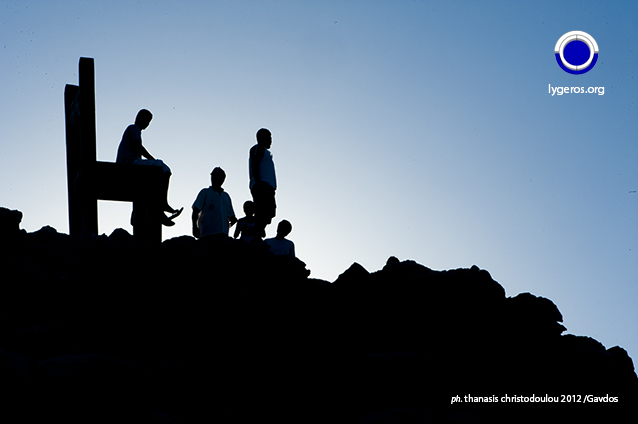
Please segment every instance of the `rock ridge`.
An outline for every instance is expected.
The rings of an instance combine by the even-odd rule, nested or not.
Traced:
[[[565,334],[562,315],[553,301],[527,292],[508,298],[503,287],[478,266],[437,272],[417,262],[390,257],[382,270],[370,272],[355,262],[333,282],[310,278],[303,263],[271,255],[266,247],[233,240],[198,240],[188,236],[173,238],[157,246],[139,245],[129,233],[119,228],[110,235],[72,237],[47,226],[31,234],[19,228],[23,213],[0,207],[0,380],[8,394],[0,411],[1,422],[26,422],[61,420],[68,423],[119,422],[154,423],[249,423],[267,420],[288,423],[499,423],[544,419],[594,423],[633,416],[638,383],[632,360],[621,346],[607,348],[590,337]],[[578,395],[579,402],[544,403],[542,399]],[[528,396],[528,402],[504,402],[506,396]],[[608,401],[584,404],[587,395]]]

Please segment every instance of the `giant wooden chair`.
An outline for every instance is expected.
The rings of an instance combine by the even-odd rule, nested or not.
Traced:
[[[69,225],[71,235],[98,234],[98,200],[133,202],[132,224],[134,237],[142,242],[161,243],[162,235],[161,212],[157,210],[157,206],[166,193],[162,193],[162,168],[153,166],[146,166],[97,161],[96,156],[95,85],[93,58],[79,58],[79,86],[65,85],[66,146],[67,164]]]

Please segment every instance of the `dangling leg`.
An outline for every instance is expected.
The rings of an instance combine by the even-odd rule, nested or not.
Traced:
[[[166,212],[174,213],[176,211],[168,203],[168,193],[169,185],[171,174],[170,172],[165,172],[162,174],[161,187],[161,193],[163,201],[162,210]]]
[[[170,212],[172,215],[167,219],[171,220],[179,216],[182,212],[184,208],[176,209],[172,208],[168,203],[168,193],[170,178],[172,174],[169,172],[164,172],[162,176],[163,180],[162,181],[162,196],[164,200],[162,210],[166,212]]]

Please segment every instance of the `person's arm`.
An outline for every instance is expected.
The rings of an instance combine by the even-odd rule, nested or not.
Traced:
[[[134,152],[132,153],[138,154],[148,159],[153,160],[155,159],[147,150],[142,144],[141,133],[141,129],[138,127],[132,127],[137,129],[137,132],[133,132],[133,141],[131,147]]]
[[[193,206],[192,219],[192,229],[193,235],[196,239],[200,237],[200,231],[197,223],[200,212],[201,212],[197,207]]]
[[[153,160],[155,159],[147,150],[144,146],[140,144],[140,154],[144,157],[148,159]]]
[[[233,238],[237,239],[239,236],[241,232],[241,226],[238,222],[240,221],[237,221],[237,225],[234,232]]]
[[[237,221],[232,204],[232,201],[228,193],[224,192],[225,197],[227,198],[228,204],[228,216],[229,228],[233,226]]]

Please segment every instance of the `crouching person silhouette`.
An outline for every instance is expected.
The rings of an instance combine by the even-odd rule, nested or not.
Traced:
[[[163,177],[160,189],[161,195],[163,199],[157,207],[161,215],[161,223],[166,226],[172,226],[175,224],[172,220],[181,214],[183,207],[178,210],[171,207],[168,203],[168,192],[170,177],[172,174],[170,168],[161,160],[154,158],[142,144],[141,132],[148,127],[153,117],[152,113],[145,109],[138,111],[134,124],[129,125],[124,132],[118,149],[116,162],[129,164],[157,166],[162,168],[163,172]],[[169,218],[162,212],[168,212],[172,214]]]
[[[231,197],[221,187],[225,180],[226,176],[225,172],[221,168],[217,167],[211,173],[211,186],[200,191],[192,207],[192,224],[193,236],[197,238],[209,236],[223,237],[228,237],[229,229],[237,220],[232,205]]]
[[[286,220],[282,220],[278,225],[277,229],[277,233],[276,237],[264,240],[266,244],[270,245],[270,251],[276,255],[296,257],[294,244],[292,241],[285,238],[292,230],[292,226],[290,222]]]
[[[276,256],[276,260],[283,264],[287,264],[288,274],[304,278],[309,276],[311,272],[310,270],[306,269],[306,264],[295,256],[295,246],[293,242],[285,237],[292,231],[292,226],[290,222],[286,220],[283,220],[278,224],[276,237],[263,240],[269,247],[271,252]]]

